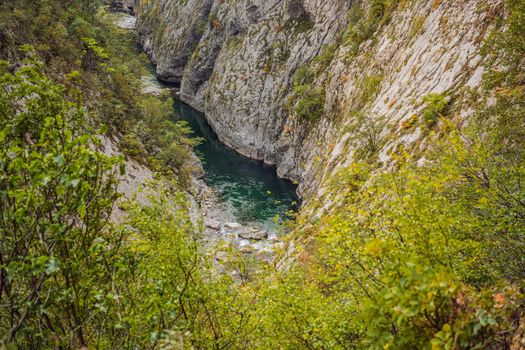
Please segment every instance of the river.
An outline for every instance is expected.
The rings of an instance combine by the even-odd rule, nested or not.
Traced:
[[[288,213],[297,210],[298,200],[296,193],[296,187],[292,182],[282,179],[277,176],[275,167],[266,165],[262,162],[244,157],[221,142],[206,120],[204,114],[179,101],[175,101],[174,105],[178,116],[189,124],[193,131],[195,137],[202,137],[205,141],[197,146],[195,150],[203,162],[205,173],[204,178],[208,185],[215,190],[220,199],[228,205],[239,223],[246,225],[261,224],[265,229],[273,226],[276,220],[281,221]]]
[[[277,176],[275,167],[269,166],[260,161],[253,160],[243,156],[222,143],[206,120],[205,115],[180,101],[174,100],[175,120],[181,119],[187,122],[193,131],[193,136],[203,138],[203,142],[194,149],[202,161],[205,172],[204,179],[208,186],[212,188],[218,197],[239,223],[246,225],[260,227],[271,231],[289,215],[297,210],[299,201],[296,192],[297,186],[290,181],[282,179]],[[149,75],[144,77],[145,91],[153,93],[161,89],[174,87],[156,80],[153,65],[149,70]],[[135,26],[135,17],[124,14],[119,14],[118,24],[122,29],[133,30]]]

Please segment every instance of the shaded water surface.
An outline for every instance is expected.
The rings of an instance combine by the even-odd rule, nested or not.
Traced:
[[[205,171],[205,182],[217,192],[222,201],[229,205],[238,221],[243,224],[256,223],[268,228],[272,226],[276,217],[284,218],[289,211],[297,209],[296,187],[292,182],[278,178],[274,167],[266,165],[262,162],[250,159],[241,155],[222,143],[207,122],[203,114],[180,101],[176,101],[174,105],[178,115],[187,122],[194,132],[194,136],[204,138],[204,142],[195,148],[202,160]]]

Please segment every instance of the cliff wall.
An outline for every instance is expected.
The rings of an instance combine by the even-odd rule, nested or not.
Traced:
[[[467,95],[480,84],[483,71],[480,49],[495,16],[501,9],[501,0],[450,0],[381,2],[337,0],[254,0],[232,1],[206,0],[148,0],[138,4],[138,26],[141,43],[157,65],[159,79],[181,83],[181,99],[204,113],[221,140],[243,154],[276,165],[279,175],[300,182],[299,193],[308,199],[310,195],[323,196],[323,186],[339,168],[359,159],[374,160],[388,167],[392,153],[402,147],[418,154],[424,151],[427,138],[442,127],[442,120],[425,121],[424,111],[433,100],[444,100],[448,110],[447,118],[458,124],[469,118]]]

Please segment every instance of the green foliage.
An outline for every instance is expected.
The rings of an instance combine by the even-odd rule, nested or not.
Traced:
[[[307,65],[303,65],[303,66],[298,67],[294,75],[293,81],[294,85],[294,86],[298,86],[312,84],[314,80],[315,77],[313,72],[311,68]]]
[[[523,148],[519,145],[525,137],[525,129],[516,126],[523,125],[525,116],[525,92],[523,88],[523,78],[525,70],[525,63],[523,59],[525,52],[522,38],[525,26],[525,4],[518,0],[508,0],[504,3],[509,14],[505,21],[501,20],[498,27],[490,35],[483,49],[487,59],[486,66],[486,73],[483,80],[484,86],[489,98],[495,98],[494,102],[479,115],[478,121],[488,128],[498,129],[498,134],[491,146],[499,149],[507,154],[512,154],[516,161],[523,155]]]
[[[308,65],[304,65],[297,68],[293,78],[293,89],[289,98],[289,102],[288,106],[300,120],[308,124],[316,123],[323,115],[324,111],[325,95],[326,95],[325,88],[320,86],[315,86],[315,80],[317,76],[329,66],[335,56],[337,49],[337,45],[329,45],[325,47],[320,55],[313,60],[317,65],[315,71]]]
[[[303,121],[309,124],[317,122],[322,116],[324,111],[325,93],[325,88],[314,86],[315,75],[309,66],[301,66],[296,71],[293,79],[294,85],[292,93],[289,99],[289,108],[293,110],[296,115]]]
[[[410,38],[413,38],[418,35],[421,31],[423,27],[426,20],[426,17],[424,16],[418,16],[413,20],[410,32]]]
[[[423,97],[423,102],[426,104],[421,114],[424,123],[429,127],[431,127],[435,125],[440,117],[443,117],[443,113],[445,113],[448,106],[449,102],[446,96],[442,94],[438,93],[429,93]]]
[[[349,47],[350,51],[353,55],[357,54],[362,43],[372,38],[372,37],[382,23],[387,22],[391,13],[393,12],[397,5],[398,1],[396,0],[373,0],[370,7],[366,11],[361,3],[353,4],[348,14],[349,22],[348,26],[342,37],[343,45]]]
[[[333,60],[335,56],[338,46],[336,45],[328,45],[323,48],[323,49],[320,55],[317,56],[314,60],[315,63],[319,64],[321,70],[325,70],[330,64]]]
[[[451,349],[494,348],[503,348],[506,341],[500,334],[513,325],[508,321],[513,311],[519,306],[520,292],[516,289],[508,289],[501,293],[484,292],[480,293],[467,289],[446,273],[437,271],[420,263],[405,262],[386,281],[386,288],[378,294],[376,299],[369,301],[363,310],[364,321],[368,327],[364,343],[371,349]]]
[[[200,248],[198,234],[202,228],[191,222],[185,194],[173,192],[162,182],[153,184],[155,193],[149,197],[147,207],[133,201],[120,205],[127,210],[126,226],[116,228],[108,223],[117,198],[117,172],[122,166],[121,162],[95,150],[100,143],[98,136],[89,134],[83,127],[87,117],[80,105],[67,102],[65,89],[50,80],[32,65],[26,65],[15,74],[3,73],[0,78],[0,140],[4,146],[0,151],[0,308],[0,342],[21,348],[76,348],[95,346],[102,349],[117,348],[154,348],[171,340],[184,347],[213,348],[211,344],[227,345],[245,336],[245,331],[235,331],[244,321],[244,314],[232,315],[230,310],[243,310],[252,301],[254,292],[238,293],[230,276],[217,276]],[[160,139],[172,140],[173,136],[160,131]],[[231,259],[231,268],[238,271],[241,265]]]
[[[46,1],[40,6],[29,0],[18,0],[10,5],[0,5],[0,16],[10,18],[0,30],[0,34],[12,39],[7,47],[0,47],[0,58],[5,57],[12,61],[21,60],[29,55],[35,58],[45,59],[46,65],[42,67],[48,75],[70,87],[67,91],[70,99],[82,104],[86,108],[94,125],[109,125],[111,134],[124,135],[120,140],[120,145],[124,153],[143,162],[149,161],[151,166],[178,175],[182,186],[189,183],[191,149],[198,141],[189,139],[190,131],[183,122],[170,122],[173,117],[173,109],[167,96],[159,97],[141,95],[141,76],[145,71],[146,63],[145,58],[133,50],[135,43],[134,35],[116,28],[112,23],[113,19],[102,10],[98,1],[79,1],[75,0],[53,1]],[[12,15],[12,7],[25,10]],[[20,31],[18,27],[25,27],[26,31]],[[17,50],[17,45],[26,44]]]
[[[83,108],[64,101],[64,88],[53,83],[32,65],[26,65],[14,75],[4,72],[0,78],[0,140],[3,144],[0,155],[0,257],[0,334],[7,343],[15,342],[22,348],[38,348],[59,346],[80,347],[91,337],[91,332],[96,326],[101,334],[112,331],[105,326],[106,313],[113,309],[115,301],[110,283],[122,237],[118,231],[111,230],[108,223],[113,204],[118,196],[115,190],[117,184],[115,170],[119,163],[92,149],[99,143],[98,137],[83,133]]]
[[[324,87],[320,86],[315,86],[315,80],[329,67],[335,56],[339,45],[326,45],[320,54],[313,61],[316,69],[312,69],[309,65],[305,65],[298,67],[294,74],[293,81],[293,89],[289,99],[288,107],[304,122],[311,124],[315,123],[323,116],[326,91]]]
[[[185,121],[173,121],[176,119],[172,104],[172,100],[168,93],[162,96],[144,96],[140,98],[140,108],[143,119],[135,123],[130,133],[121,138],[120,145],[125,154],[140,159],[145,159],[147,155],[159,162],[160,170],[165,173],[169,173],[173,172],[178,176],[179,182],[185,186],[189,185],[190,175],[192,168],[188,161],[191,157],[191,149],[200,142],[200,139],[194,138],[189,138],[192,132]]]
[[[381,84],[383,80],[383,75],[368,75],[370,76],[365,76],[360,84],[360,90],[358,98],[358,102],[356,108],[363,106],[377,96],[377,95],[381,90]]]
[[[451,327],[447,322],[452,313],[452,299],[458,292],[458,285],[445,273],[436,272],[419,264],[408,262],[399,267],[386,282],[387,287],[383,293],[378,293],[377,299],[370,301],[364,309],[365,322],[369,325],[367,332],[367,341],[371,343],[370,347],[376,349],[388,348],[393,349],[404,349],[408,348],[421,349],[430,348],[429,340],[433,338],[434,333]],[[400,331],[392,332],[393,328]]]
[[[382,117],[374,117],[365,112],[359,111],[354,112],[348,117],[351,121],[345,130],[352,133],[352,140],[356,148],[356,158],[361,160],[366,159],[372,159],[372,157],[380,148],[382,141],[382,132],[385,127],[386,123],[385,119]]]
[[[120,139],[119,146],[124,154],[133,157],[140,158],[145,156],[144,146],[135,133],[131,133],[125,135]]]
[[[510,12],[507,30],[496,29],[485,49],[489,58],[506,57],[505,64],[488,65],[485,79],[490,105],[482,101],[470,126],[462,130],[455,130],[434,143],[425,156],[428,162],[418,164],[400,149],[394,156],[397,165],[387,171],[381,171],[372,164],[354,164],[336,176],[318,205],[327,208],[327,201],[337,197],[338,205],[330,208],[316,222],[306,215],[298,217],[298,233],[308,237],[306,247],[298,253],[286,276],[279,276],[268,288],[272,294],[265,294],[263,310],[255,310],[260,317],[258,337],[271,333],[266,342],[273,347],[289,348],[334,349],[360,348],[373,349],[508,349],[518,328],[517,316],[523,313],[522,287],[525,265],[522,252],[525,248],[524,209],[525,188],[520,180],[525,174],[525,153],[520,145],[524,138],[524,95],[522,87],[523,53],[520,43],[525,10],[520,1],[507,1]],[[425,97],[424,116],[432,124],[448,107],[447,98],[439,93]],[[310,203],[309,208],[315,209],[315,203]]]
[[[360,80],[358,88],[358,93],[355,99],[352,103],[352,110],[347,118],[348,122],[345,131],[352,133],[352,142],[356,147],[356,152],[355,157],[360,160],[367,159],[372,159],[380,147],[382,140],[381,134],[386,124],[385,118],[371,115],[366,109],[368,104],[374,100],[381,89],[383,77],[382,75],[369,75]]]
[[[150,205],[142,206],[135,202],[131,202],[126,205],[129,215],[128,225],[134,229],[129,233],[131,241],[127,254],[128,264],[117,281],[124,287],[127,283],[127,296],[123,301],[127,310],[126,316],[121,322],[130,336],[127,341],[139,348],[147,348],[157,343],[165,329],[179,330],[183,334],[191,326],[198,304],[195,281],[199,278],[199,257],[197,253],[197,237],[193,234],[198,231],[189,220],[185,210],[185,199],[182,193],[173,198],[162,184],[156,184],[157,194],[149,197]]]
[[[10,64],[0,62],[0,185],[0,334],[4,343],[21,348],[88,348],[276,349],[510,349],[524,309],[522,286],[525,279],[525,148],[525,93],[523,89],[525,8],[522,1],[508,0],[506,25],[496,29],[485,46],[488,61],[482,98],[468,127],[451,131],[431,143],[424,162],[418,162],[400,148],[391,154],[395,162],[387,171],[370,162],[341,167],[318,200],[312,198],[303,214],[298,217],[294,235],[308,238],[275,267],[229,252],[219,262],[202,246],[201,228],[190,220],[187,197],[161,181],[150,185],[156,190],[144,206],[132,201],[123,205],[129,214],[121,228],[107,223],[116,199],[116,170],[121,163],[96,151],[99,137],[88,129],[91,114],[116,122],[130,152],[147,153],[166,166],[182,167],[192,144],[185,124],[168,123],[168,100],[133,95],[138,89],[129,66],[120,69],[114,60],[115,45],[101,38],[92,22],[97,16],[88,1],[80,21],[75,2],[44,2],[41,17],[30,21],[20,9],[7,18],[2,4],[2,19],[2,55],[39,56],[51,55],[45,72],[64,80],[65,87],[52,82],[35,63],[27,60],[14,74],[6,73]],[[315,122],[322,113],[325,91],[314,86],[315,76],[307,66],[296,70],[291,106],[304,121]],[[357,21],[351,25],[357,43],[387,20],[394,3],[374,0],[364,19],[372,20],[373,26]],[[27,32],[18,34],[35,43],[36,23],[53,36],[33,52],[29,46],[12,51],[14,22],[29,24]],[[449,102],[441,93],[424,96],[423,120],[430,126],[445,112]],[[380,91],[381,75],[364,77],[362,94],[356,104],[363,108]],[[52,53],[67,33],[77,38],[93,38],[79,48],[63,47],[75,60]],[[59,61],[72,63],[66,74],[58,74]],[[361,109],[360,125],[370,124]],[[323,214],[313,220],[309,208]],[[61,19],[47,25],[50,15]],[[90,62],[89,69],[81,63],[83,58]],[[102,110],[111,103],[109,115]]]
[[[294,86],[293,97],[294,100],[293,105],[293,109],[296,115],[303,121],[307,123],[315,123],[320,119],[324,112],[325,90],[323,87],[315,87],[309,84],[305,85]]]

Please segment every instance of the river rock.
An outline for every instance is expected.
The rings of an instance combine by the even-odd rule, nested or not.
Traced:
[[[224,222],[224,227],[232,229],[238,229],[242,227],[242,225],[236,222],[226,222],[225,224]]]
[[[218,221],[214,219],[205,219],[204,223],[206,227],[217,231],[221,229],[221,223]]]
[[[243,228],[237,232],[239,237],[250,240],[263,240],[267,238],[268,237],[268,233],[266,231],[253,228]]]
[[[233,240],[237,238],[239,236],[235,233],[233,232],[229,232],[224,234],[224,238],[230,239]]]

